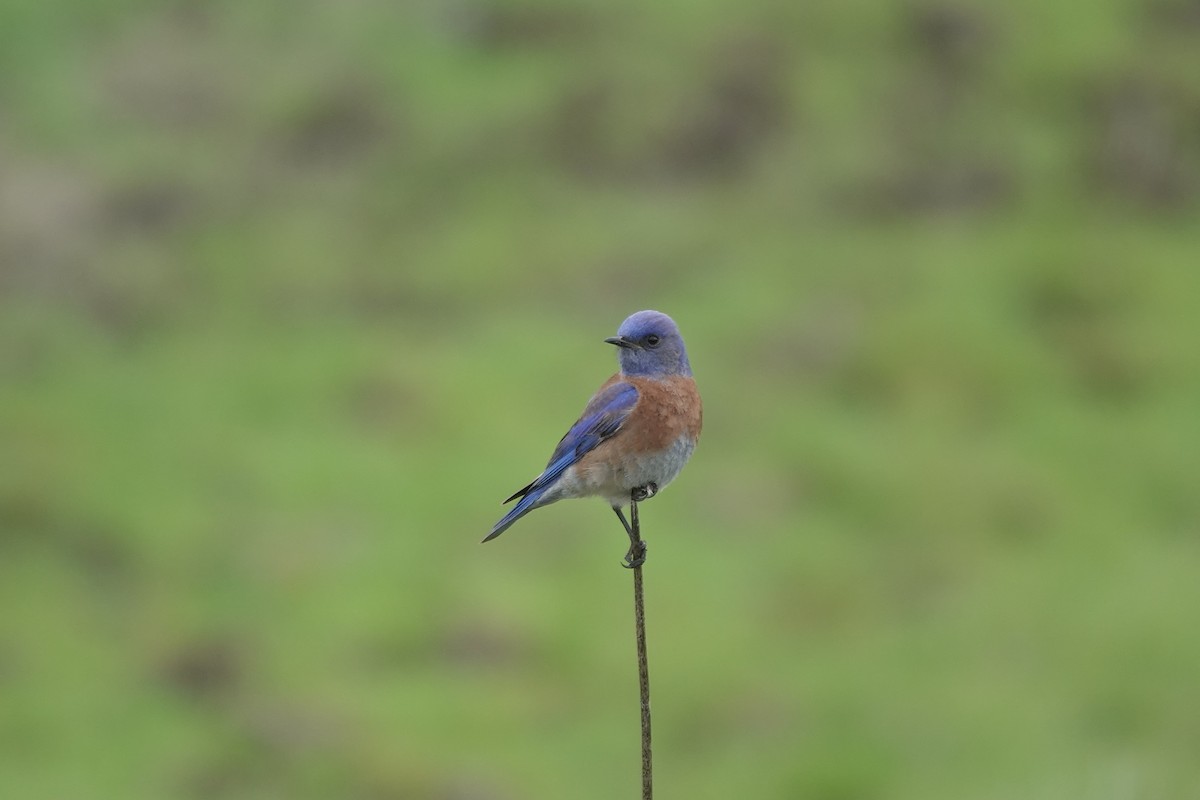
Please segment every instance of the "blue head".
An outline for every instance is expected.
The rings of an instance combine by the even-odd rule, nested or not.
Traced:
[[[624,375],[661,377],[675,375],[691,376],[692,372],[683,340],[674,321],[663,313],[646,309],[629,316],[619,327],[617,336],[608,338],[604,341],[619,347],[619,362]]]

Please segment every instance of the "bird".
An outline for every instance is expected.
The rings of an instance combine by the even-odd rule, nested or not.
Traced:
[[[621,508],[654,496],[676,478],[695,450],[702,428],[702,402],[696,386],[684,341],[674,320],[656,310],[642,310],[631,315],[620,324],[616,335],[603,340],[618,348],[619,371],[602,384],[554,450],[544,470],[536,478],[503,501],[518,503],[494,525],[484,542],[497,538],[528,512],[565,499],[596,496],[607,501],[623,525],[632,545],[624,560],[627,567],[638,567],[645,559],[645,545],[635,535]]]

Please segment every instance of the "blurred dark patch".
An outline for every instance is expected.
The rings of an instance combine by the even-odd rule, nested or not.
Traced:
[[[941,76],[948,80],[959,80],[966,71],[979,66],[995,39],[995,26],[980,8],[956,4],[941,4],[914,8],[907,22],[909,42]]]
[[[786,128],[791,112],[786,86],[784,49],[769,38],[741,39],[722,45],[700,70],[701,76],[689,91],[673,93],[669,99],[640,94],[613,81],[594,82],[570,91],[562,98],[549,123],[549,149],[568,170],[580,177],[637,184],[648,181],[728,178],[740,173],[770,138]]]
[[[517,5],[501,3],[494,0],[458,0],[440,4],[441,20],[444,28],[459,40],[476,47],[494,49],[544,46],[565,43],[577,43],[597,30],[597,20],[582,7],[571,7],[560,5]]]
[[[397,129],[386,111],[389,101],[387,94],[370,87],[365,81],[350,80],[321,91],[301,107],[289,122],[283,136],[283,152],[288,160],[299,165],[340,166],[351,163],[368,155],[385,142],[396,146]]]
[[[685,112],[669,129],[662,144],[659,158],[667,172],[674,176],[723,177],[737,171],[768,138],[785,126],[790,111],[784,78],[782,49],[772,40],[758,37],[727,45],[711,58],[710,73],[693,108]]]
[[[1174,33],[1184,33],[1190,35],[1200,35],[1200,0],[1152,0],[1146,4],[1146,13],[1151,22],[1163,30]]]
[[[1120,271],[1097,265],[1076,275],[1066,274],[1050,269],[1044,270],[1028,289],[1025,304],[1033,328],[1046,343],[1059,354],[1083,387],[1093,394],[1105,398],[1127,400],[1134,398],[1143,387],[1148,371],[1121,336],[1120,327],[1136,294],[1126,280],[1119,279]]]
[[[1156,705],[1139,687],[1146,680],[1138,675],[1131,675],[1124,686],[1115,686],[1099,692],[1078,712],[1077,724],[1087,738],[1107,744],[1126,744],[1145,740],[1146,736],[1153,733],[1161,723]]]
[[[1110,271],[1097,265],[1094,270],[1080,269],[1068,273],[1050,268],[1038,271],[1026,292],[1025,305],[1035,326],[1043,329],[1067,325],[1100,325],[1124,311],[1128,301],[1120,284],[1106,279],[1104,274]]]
[[[181,223],[198,204],[191,192],[173,183],[142,185],[104,195],[89,175],[58,165],[32,163],[8,164],[0,157],[0,265],[0,296],[15,296],[78,309],[105,332],[122,341],[138,339],[166,318],[181,296],[175,289],[179,271],[157,270],[152,274],[135,275],[122,264],[111,270],[112,263],[98,261],[98,254],[111,254],[126,233],[158,235]]]
[[[50,502],[27,491],[6,491],[0,494],[0,546],[5,547],[15,546],[45,539],[48,534],[56,530],[58,526]]]
[[[900,169],[894,174],[882,177],[858,187],[844,196],[844,204],[852,210],[871,215],[977,212],[991,209],[1012,196],[1015,190],[1011,170],[982,160],[977,162],[941,163],[929,162],[910,164]]]
[[[83,299],[85,312],[114,340],[127,345],[142,341],[169,318],[171,304],[162,296],[130,289],[116,285],[100,284],[89,287],[87,295]]]
[[[137,576],[136,562],[131,548],[112,535],[101,531],[84,529],[75,531],[68,544],[70,558],[87,576],[93,589],[110,595],[126,593],[133,588],[133,583]]]
[[[226,699],[241,683],[245,670],[242,652],[235,642],[223,637],[197,639],[184,644],[165,657],[157,669],[158,677],[175,691],[199,702],[212,703]]]
[[[10,491],[0,490],[0,554],[9,559],[17,557],[20,551],[30,549],[47,551],[82,575],[88,588],[110,600],[125,595],[133,589],[138,576],[138,563],[133,550],[113,529],[96,520],[83,519],[58,507],[53,499],[28,490]]]
[[[843,191],[837,200],[851,211],[871,215],[954,213],[974,213],[989,210],[1014,197],[1017,188],[1012,165],[996,148],[980,141],[977,131],[993,129],[996,107],[979,101],[988,93],[987,68],[998,55],[999,46],[995,23],[981,9],[951,4],[911,9],[901,47],[912,55],[899,64],[897,84],[881,108],[879,126],[891,157],[877,168],[877,173]]]
[[[101,208],[102,224],[118,232],[149,236],[171,233],[189,220],[195,218],[201,205],[198,193],[181,182],[164,179],[145,181],[114,190],[103,199]]]
[[[1123,76],[1108,81],[1093,91],[1090,105],[1091,129],[1094,133],[1089,158],[1093,183],[1111,194],[1152,208],[1163,209],[1178,208],[1195,199],[1200,188],[1200,94],[1192,87],[1175,86],[1162,81],[1139,76]]]

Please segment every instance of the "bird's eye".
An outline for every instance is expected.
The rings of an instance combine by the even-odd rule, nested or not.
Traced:
[[[648,347],[656,347],[660,342],[660,336],[653,334],[651,334],[646,337],[645,342]]]

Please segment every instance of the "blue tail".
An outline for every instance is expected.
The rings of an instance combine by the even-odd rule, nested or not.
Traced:
[[[539,506],[539,502],[565,471],[580,458],[573,452],[567,452],[551,462],[545,471],[531,482],[506,499],[504,504],[520,498],[516,506],[495,525],[490,533],[481,541],[486,542],[498,536],[528,512]]]
[[[543,486],[527,493],[521,499],[501,520],[497,522],[491,531],[482,541],[486,542],[497,537],[527,513],[537,507],[539,501],[545,493],[547,487]],[[515,499],[520,493],[509,499]]]
[[[638,400],[639,394],[636,387],[624,381],[605,384],[589,402],[580,418],[560,441],[542,474],[507,499],[505,503],[521,497],[517,505],[493,527],[492,531],[483,541],[488,541],[498,536],[520,518],[538,506],[549,489],[554,486],[567,471],[604,441],[616,435]]]

